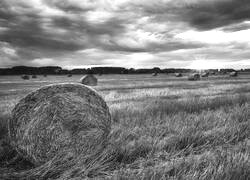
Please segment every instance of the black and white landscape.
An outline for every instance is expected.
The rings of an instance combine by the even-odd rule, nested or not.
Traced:
[[[164,179],[183,180],[250,180],[250,0],[0,0],[0,180],[41,180],[54,179],[61,180],[104,179],[121,180],[125,179],[160,180]]]

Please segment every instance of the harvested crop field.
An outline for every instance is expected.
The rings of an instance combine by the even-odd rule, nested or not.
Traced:
[[[0,76],[0,179],[82,179],[86,178],[101,179],[186,179],[194,180],[207,179],[226,180],[230,179],[245,180],[250,179],[250,74],[241,74],[237,77],[230,77],[226,75],[210,76],[197,81],[188,81],[187,76],[177,77],[173,74],[159,74],[155,76],[148,74],[140,75],[106,75],[98,76],[98,85],[93,87],[107,103],[111,114],[111,131],[108,137],[108,144],[105,149],[94,157],[82,159],[77,162],[68,161],[65,157],[56,156],[51,162],[38,167],[28,160],[19,156],[15,150],[11,147],[9,142],[7,122],[14,107],[25,95],[43,86],[56,83],[73,82],[77,83],[82,76],[74,75],[72,77],[47,75],[47,77],[39,76],[34,79],[24,80],[18,76]]]

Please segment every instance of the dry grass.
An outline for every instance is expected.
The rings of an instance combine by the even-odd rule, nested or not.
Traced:
[[[0,179],[82,179],[86,178],[103,179],[176,179],[205,180],[209,179],[220,180],[245,180],[250,179],[250,85],[250,76],[240,76],[232,80],[227,77],[209,77],[208,79],[195,82],[188,82],[182,78],[169,77],[162,75],[152,77],[146,75],[134,76],[101,76],[100,85],[96,87],[108,103],[111,111],[113,121],[111,132],[109,136],[109,145],[102,153],[97,153],[92,156],[81,158],[77,161],[73,161],[64,157],[60,154],[51,161],[39,167],[35,167],[20,157],[16,157],[16,153],[8,144],[8,139],[6,135],[6,121],[13,106],[25,93],[46,83],[37,82],[33,86],[29,84],[14,85],[15,90],[8,93],[4,88],[0,92],[6,94],[0,98],[1,119],[0,127],[3,131],[1,135],[1,146],[5,159],[1,159]],[[61,82],[60,76],[50,82]]]

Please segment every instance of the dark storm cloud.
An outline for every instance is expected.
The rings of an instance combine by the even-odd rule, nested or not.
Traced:
[[[110,39],[109,41],[104,43],[99,41],[95,43],[98,48],[108,51],[125,52],[129,53],[146,52],[152,53],[165,52],[177,50],[182,49],[197,49],[203,47],[207,46],[206,45],[202,43],[190,42],[184,42],[171,39],[167,39],[164,43],[154,42],[150,42],[144,45],[142,45],[134,46],[129,43],[126,43],[126,39],[121,45],[120,41],[118,42],[110,37]]]
[[[22,6],[21,12],[17,10],[15,11],[11,10],[12,4],[9,4],[3,1],[1,2],[0,15],[0,23],[1,27],[7,28],[4,31],[0,32],[0,41],[9,43],[15,48],[17,48],[18,52],[21,55],[26,58],[32,58],[37,57],[40,51],[71,51],[80,49],[84,47],[83,45],[76,41],[72,39],[51,33],[45,31],[42,26],[44,18],[39,15],[38,12],[33,10],[29,7]],[[37,49],[37,53],[33,52]],[[33,51],[29,50],[32,49]]]
[[[77,4],[73,4],[73,3],[69,1],[71,0],[44,0],[44,4],[45,3],[50,6],[60,9],[66,12],[72,13],[76,13],[86,11],[92,10],[94,8],[88,7],[82,7]]]
[[[160,0],[153,3],[146,4],[140,3],[133,3],[133,6],[134,10],[138,8],[143,11],[150,16],[155,16],[155,21],[178,21],[182,22],[187,23],[192,27],[194,27],[200,30],[208,30],[233,24],[245,21],[246,20],[250,20],[250,0],[193,0],[167,1],[165,2]]]
[[[229,32],[233,32],[245,30],[250,29],[250,23],[245,24],[243,23],[238,23],[240,24],[235,24],[223,27],[223,29],[222,27],[223,31]]]
[[[109,20],[103,23],[99,24],[90,23],[85,20],[84,17],[80,17],[73,19],[71,19],[67,17],[53,17],[52,20],[52,26],[53,26],[64,29],[69,30],[73,33],[75,32],[82,33],[82,34],[86,33],[91,36],[100,35],[106,34],[112,36],[119,34],[125,31],[125,27],[126,21],[116,18],[112,18]]]
[[[29,20],[29,22],[27,22],[20,24],[11,25],[7,26],[9,29],[0,35],[0,40],[6,42],[10,43],[15,46],[22,47],[32,47],[51,50],[76,50],[82,47],[81,45],[76,42],[67,40],[68,39],[64,40],[65,39],[61,38],[60,39],[56,37],[50,36],[43,31],[40,27],[39,25],[39,21],[33,20]]]
[[[123,43],[125,44],[120,44],[116,41],[117,37],[121,39],[120,35],[127,32],[126,26],[133,23],[133,20],[116,17],[111,18],[103,23],[97,24],[88,22],[82,18],[73,20],[66,17],[54,17],[53,20],[53,26],[64,29],[66,29],[72,33],[80,34],[84,35],[88,37],[88,48],[98,48],[109,51],[113,51],[136,52],[151,52],[166,51],[170,51],[178,49],[184,49],[199,48],[205,45],[201,43],[190,43],[178,41],[174,41],[172,36],[168,37],[169,41],[165,44],[153,43],[149,43],[148,45],[139,47],[134,47],[129,44]]]
[[[238,23],[246,20],[250,20],[250,1],[248,0],[224,0],[220,1],[207,1],[204,3],[198,3],[186,9],[186,13],[182,14],[185,15],[183,19],[188,21],[191,25],[199,29],[203,30],[207,30],[219,27],[224,27],[222,26]]]
[[[245,0],[179,0],[181,1],[169,0],[134,0],[126,1],[98,0],[95,1],[89,0],[0,0],[0,40],[4,49],[7,43],[10,52],[15,52],[15,56],[6,56],[5,65],[9,57],[13,60],[12,64],[19,59],[41,63],[42,60],[47,58],[48,62],[58,62],[65,57],[63,66],[70,62],[70,58],[78,59],[73,62],[79,61],[88,57],[85,63],[90,64],[93,56],[86,53],[100,53],[95,58],[95,63],[99,58],[100,64],[111,61],[103,59],[115,59],[111,54],[119,55],[123,58],[132,55],[144,54],[142,56],[153,60],[146,63],[152,63],[157,59],[157,55],[162,53],[166,56],[178,58],[180,56],[185,58],[185,54],[170,56],[171,52],[180,50],[187,51],[198,51],[203,48],[209,48],[209,42],[196,41],[178,38],[177,35],[196,28],[196,32],[206,30],[211,30],[217,28],[225,32],[235,32],[248,29],[250,28],[249,23],[243,22],[250,19],[250,1]],[[235,53],[240,58],[247,58],[246,53],[241,51],[243,55]],[[220,51],[209,51],[215,56],[220,55]],[[84,52],[81,57],[77,58],[79,50]],[[244,44],[244,50],[245,52],[248,46]],[[237,51],[243,46],[241,43]],[[1,50],[0,46],[0,53],[7,50]],[[230,50],[230,44],[226,47]]]
[[[14,47],[31,48],[40,50],[55,51],[75,51],[81,49],[97,47],[111,51],[117,51],[140,52],[160,50],[173,50],[177,48],[186,48],[195,47],[198,45],[190,46],[181,42],[170,42],[168,45],[161,48],[159,44],[155,43],[151,43],[146,47],[132,47],[120,45],[113,40],[113,37],[118,36],[126,31],[126,25],[133,23],[134,19],[130,19],[125,17],[113,17],[102,23],[97,24],[88,22],[84,16],[73,16],[73,19],[67,14],[64,16],[52,16],[48,17],[50,29],[57,28],[68,31],[66,36],[55,33],[46,32],[43,26],[44,17],[41,17],[37,10],[32,9],[30,6],[25,6],[25,4],[19,4],[7,3],[7,1],[2,1],[1,5],[0,14],[1,21],[5,21],[0,25],[9,29],[0,33],[0,41],[11,43]],[[66,11],[71,11],[73,15],[80,12],[82,13],[93,10],[93,7],[83,8],[74,4],[70,4],[70,1],[44,1],[50,6]],[[21,12],[11,10],[12,6],[23,7]],[[108,35],[107,43],[100,41],[102,35]],[[18,50],[27,58],[29,53],[24,53],[25,50]],[[34,57],[34,53],[31,53],[30,59]],[[81,37],[86,38],[82,43]]]
[[[47,17],[43,17],[38,11],[22,4],[13,4],[6,1],[0,1],[0,27],[6,28],[6,30],[0,33],[0,41],[9,43],[18,49],[19,54],[26,58],[31,58],[38,57],[41,53],[39,52],[45,52],[45,55],[51,52],[55,52],[59,53],[67,51],[76,51],[81,49],[90,48],[106,45],[103,43],[99,42],[100,36],[105,35],[112,37],[117,35],[125,31],[125,24],[128,22],[123,19],[114,17],[102,23],[98,24],[87,22],[84,16],[79,16],[78,12],[84,13],[86,9],[78,8],[74,5],[60,3],[56,0],[54,5],[52,0],[49,4],[61,10],[72,11],[74,15],[65,14],[61,16],[57,16],[55,15]],[[52,30],[56,28],[58,30],[63,30],[64,34],[60,34]],[[11,10],[14,6],[18,7],[15,11]],[[46,31],[45,23],[50,28]]]

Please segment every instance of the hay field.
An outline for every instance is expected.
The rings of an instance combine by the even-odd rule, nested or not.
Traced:
[[[238,77],[218,76],[213,76],[196,81],[187,81],[187,77],[176,77],[164,74],[154,77],[147,75],[109,75],[97,76],[99,85],[94,87],[105,100],[109,106],[112,117],[112,130],[110,136],[110,149],[101,157],[87,167],[75,171],[75,176],[71,179],[84,178],[107,179],[197,179],[230,179],[245,180],[250,179],[250,74],[242,74]],[[33,165],[23,159],[11,164],[9,162],[16,154],[8,145],[6,122],[12,109],[18,100],[30,92],[44,85],[62,82],[78,82],[81,76],[72,75],[72,77],[62,76],[52,76],[44,77],[39,75],[37,79],[23,80],[18,76],[0,76],[0,172],[12,170],[19,171],[29,168]],[[60,179],[60,173],[51,171],[42,174],[43,179]]]

